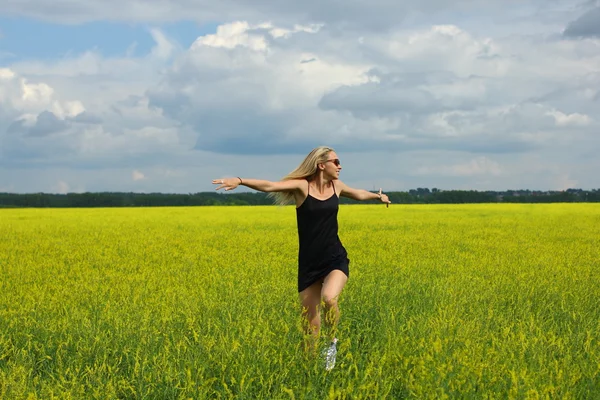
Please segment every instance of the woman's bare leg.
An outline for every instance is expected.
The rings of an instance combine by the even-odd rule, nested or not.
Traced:
[[[321,323],[320,313],[321,293],[323,285],[323,280],[319,280],[299,293],[302,309],[302,318],[306,335],[305,348],[308,351],[312,351],[316,350],[316,346],[319,334]]]
[[[321,325],[321,304],[323,303],[325,310],[325,322],[332,340],[335,336],[336,330],[340,315],[338,304],[338,298],[348,279],[346,275],[340,270],[332,270],[325,278],[314,283],[299,294],[302,307],[302,317],[307,338],[305,345],[307,350],[316,350],[316,345],[318,341]]]
[[[331,341],[335,337],[337,325],[340,317],[340,313],[338,305],[338,298],[342,291],[348,279],[345,273],[339,270],[333,270],[324,279],[321,291],[321,298],[323,299],[325,311],[325,322],[328,328]]]

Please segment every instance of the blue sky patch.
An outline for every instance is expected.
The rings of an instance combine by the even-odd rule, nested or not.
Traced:
[[[130,51],[132,56],[140,56],[148,53],[155,44],[149,30],[156,27],[161,30],[169,39],[174,40],[184,47],[188,47],[197,37],[209,33],[214,33],[218,24],[206,24],[201,26],[194,22],[188,21],[159,25],[106,22],[94,22],[78,25],[64,25],[23,18],[0,18],[0,64],[32,59],[38,60],[55,59],[82,53],[94,49],[106,57],[121,56],[126,55]]]

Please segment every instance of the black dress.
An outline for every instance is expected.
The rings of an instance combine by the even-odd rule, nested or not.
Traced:
[[[325,277],[332,271],[337,269],[349,276],[349,261],[346,251],[341,242],[338,235],[338,223],[337,218],[339,206],[339,199],[334,188],[334,193],[328,200],[320,200],[313,197],[309,193],[302,205],[296,208],[299,241],[298,272],[298,292],[302,291],[320,279]]]

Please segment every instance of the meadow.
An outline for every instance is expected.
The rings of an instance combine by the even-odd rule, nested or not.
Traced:
[[[305,356],[296,285],[297,234],[294,207],[227,207],[79,209],[0,209],[0,399],[226,399],[361,399],[365,398],[582,399],[600,398],[600,207],[593,204],[489,205],[344,205],[339,208],[340,236],[351,257],[350,278],[342,296],[337,366],[328,373],[320,360]]]

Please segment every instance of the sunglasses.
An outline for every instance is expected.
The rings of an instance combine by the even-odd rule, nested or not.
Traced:
[[[336,158],[337,159],[332,159],[325,161],[328,162],[333,162],[335,166],[340,166],[341,163],[340,160]]]

